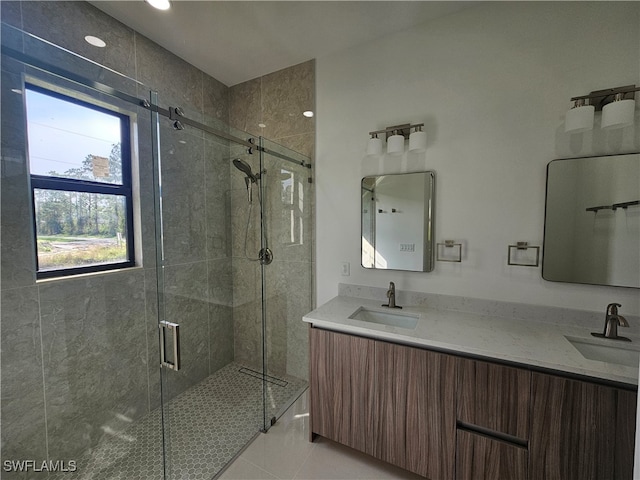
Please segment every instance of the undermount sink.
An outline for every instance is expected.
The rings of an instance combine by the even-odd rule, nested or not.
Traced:
[[[413,329],[416,327],[419,315],[411,313],[402,312],[399,310],[395,310],[389,309],[388,311],[368,308],[369,307],[360,307],[348,318],[367,322],[409,329]]]
[[[615,340],[600,340],[602,341],[576,337],[564,336],[586,359],[618,364],[638,368],[640,357],[640,349],[638,346],[624,342]]]

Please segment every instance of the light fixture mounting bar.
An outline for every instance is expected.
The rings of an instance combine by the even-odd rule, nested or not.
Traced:
[[[605,105],[614,101],[616,94],[622,94],[622,99],[634,99],[635,95],[635,92],[640,91],[640,87],[636,87],[634,84],[625,86],[594,91],[587,95],[582,96],[572,97],[571,101],[586,99],[590,99],[590,104],[594,106],[596,111],[602,110]]]
[[[392,135],[398,133],[396,134],[402,135],[408,139],[412,128],[424,127],[424,123],[419,124],[405,124],[386,127],[385,129],[369,132],[369,135],[373,136],[378,134],[385,133],[387,138]]]

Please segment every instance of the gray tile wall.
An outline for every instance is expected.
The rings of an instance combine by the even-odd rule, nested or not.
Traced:
[[[21,87],[24,68],[15,61],[2,57],[2,205],[1,293],[2,297],[2,459],[68,460],[78,458],[80,452],[95,445],[106,434],[115,435],[136,419],[160,405],[160,390],[151,133],[149,113],[142,109],[137,110],[142,260],[138,269],[36,283],[22,97],[10,90]],[[161,122],[161,145],[165,216],[165,317],[182,325],[183,371],[168,373],[168,396],[176,395],[233,360],[233,306],[229,195],[229,146],[191,130],[176,132],[165,118]],[[27,37],[12,36],[9,28],[2,29],[3,44],[10,44],[58,66],[145,99],[150,87],[159,91],[160,106],[182,106],[190,117],[220,127],[228,123],[229,107],[227,87],[85,2],[1,2],[2,20],[131,77],[118,76]],[[104,39],[110,48],[96,50],[83,40],[88,31]],[[3,479],[13,475],[3,472]]]
[[[307,173],[313,176],[313,170],[294,168],[296,176],[303,176],[303,211],[304,235],[300,245],[289,245],[290,232],[289,212],[283,210],[279,175],[267,174],[265,178],[269,194],[265,200],[268,204],[266,219],[269,238],[275,261],[266,268],[267,356],[269,373],[273,375],[286,374],[304,379],[308,378],[308,333],[301,319],[314,305],[312,278],[315,270],[312,255],[315,250],[314,240],[315,210],[313,185],[306,182]],[[313,166],[315,146],[315,119],[304,117],[301,112],[308,110],[315,111],[315,61],[311,60],[235,86],[230,88],[230,126],[261,136],[309,157]],[[237,361],[249,362],[259,357],[257,349],[261,335],[259,320],[251,316],[260,314],[260,271],[255,262],[245,260],[243,250],[245,224],[248,212],[245,186],[239,181],[232,183],[234,283],[235,352]],[[267,155],[265,168],[278,172],[289,164]],[[259,235],[252,235],[249,242],[249,252],[258,252],[260,243]],[[259,219],[254,208],[252,222],[254,232],[258,232]],[[238,301],[245,296],[247,301]]]
[[[116,435],[138,417],[160,405],[157,283],[150,116],[146,110],[127,107],[137,113],[142,268],[87,277],[36,283],[26,156],[22,97],[10,91],[22,87],[22,73],[39,73],[2,57],[1,267],[2,335],[2,459],[69,460],[95,445],[105,433]],[[168,120],[161,119],[161,147],[164,202],[165,317],[182,325],[183,370],[169,374],[164,399],[171,398],[233,360],[258,366],[262,358],[261,329],[261,276],[259,264],[244,258],[244,234],[249,213],[244,180],[228,162],[234,152],[228,144],[191,129],[175,131]],[[302,110],[314,110],[314,62],[311,61],[229,88],[86,3],[82,2],[1,2],[1,20],[131,77],[117,75],[31,38],[13,35],[9,28],[2,29],[2,43],[28,52],[64,69],[145,99],[150,88],[158,90],[160,106],[181,106],[190,117],[222,130],[228,124],[257,136],[262,135],[313,158],[316,121],[300,116]],[[300,319],[314,304],[312,296],[313,206],[313,184],[305,184],[305,235],[302,247],[283,249],[281,238],[289,227],[282,218],[278,179],[267,189],[274,193],[267,219],[277,258],[267,271],[267,348],[270,373],[307,377],[307,331]],[[259,208],[252,206],[248,250],[254,256],[259,247]],[[104,39],[111,48],[95,49],[83,40],[87,31]],[[23,478],[3,471],[3,478]],[[256,172],[255,159],[247,158]]]

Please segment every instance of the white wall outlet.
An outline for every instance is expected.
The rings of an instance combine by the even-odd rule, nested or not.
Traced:
[[[341,275],[344,276],[350,276],[350,263],[348,262],[342,262],[341,265]]]

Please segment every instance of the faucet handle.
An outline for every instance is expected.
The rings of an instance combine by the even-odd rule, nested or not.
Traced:
[[[606,311],[607,315],[617,315],[618,313],[618,308],[621,307],[622,307],[622,305],[618,303],[612,303],[608,305]]]

